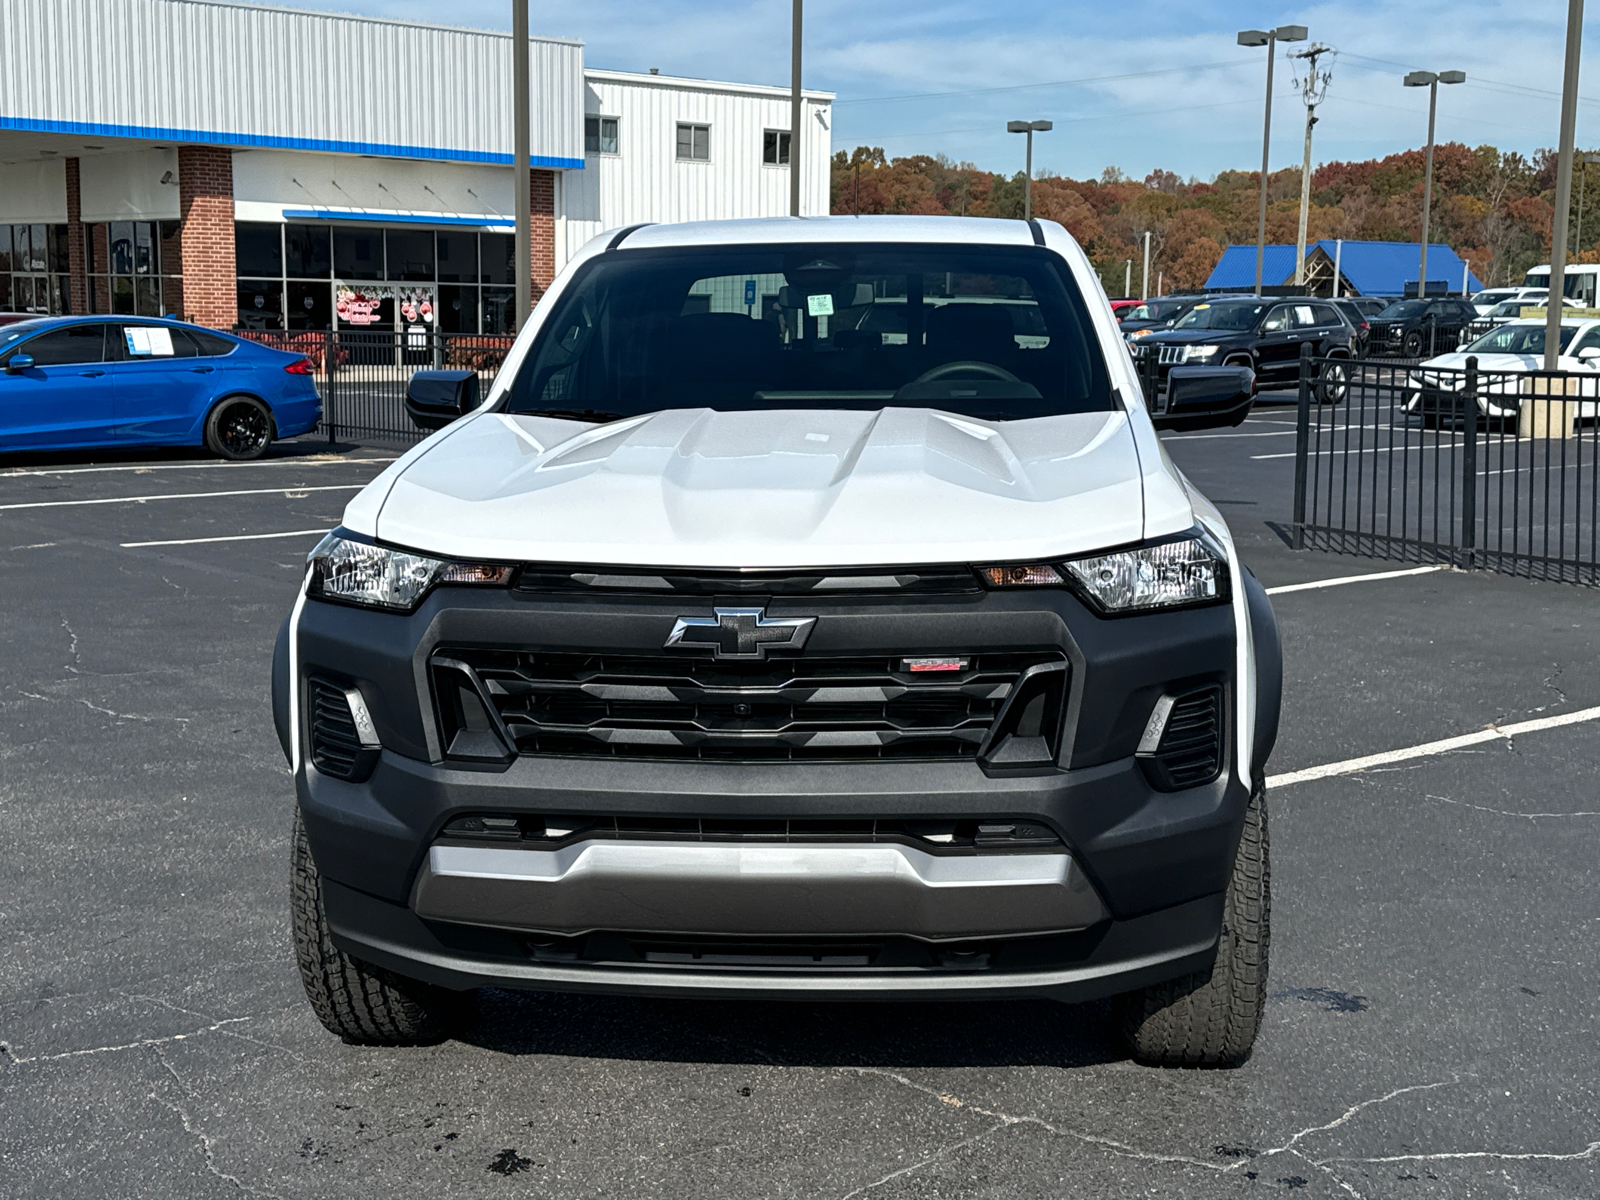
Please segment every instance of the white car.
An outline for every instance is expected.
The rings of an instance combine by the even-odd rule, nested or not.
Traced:
[[[1548,289],[1517,286],[1482,290],[1471,297],[1471,302],[1476,308],[1480,315],[1488,315],[1491,308],[1508,301],[1520,301],[1526,303],[1545,303],[1548,293]]]
[[[1277,727],[1282,661],[1266,593],[1240,563],[1223,516],[1171,463],[1156,430],[1236,425],[1249,411],[1254,376],[1246,366],[1177,366],[1153,415],[1092,265],[1065,229],[1048,221],[878,217],[757,220],[625,228],[589,242],[542,298],[480,406],[471,372],[419,372],[407,404],[442,427],[365,487],[316,550],[274,659],[274,714],[298,795],[291,911],[305,992],[326,1028],[352,1041],[404,1043],[442,1036],[480,986],[690,997],[762,996],[814,1000],[1120,996],[1119,1026],[1142,1061],[1232,1065],[1249,1053],[1265,1003],[1269,914],[1264,772]]]
[[[1457,350],[1428,360],[1410,370],[1402,410],[1409,415],[1421,415],[1425,426],[1460,416],[1465,406],[1462,401],[1468,358],[1476,358],[1479,377],[1475,398],[1478,413],[1487,418],[1506,419],[1517,417],[1527,372],[1543,371],[1546,323],[1543,319],[1517,319],[1500,325]],[[1566,317],[1561,321],[1562,341],[1557,370],[1596,376],[1592,387],[1584,391],[1590,399],[1578,401],[1577,417],[1590,418],[1600,415],[1600,366],[1600,319]]]

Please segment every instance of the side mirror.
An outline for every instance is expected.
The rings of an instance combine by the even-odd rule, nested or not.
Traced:
[[[1218,366],[1183,365],[1172,367],[1169,374],[1164,407],[1150,414],[1156,429],[1185,431],[1238,426],[1249,416],[1255,396],[1255,379],[1253,369],[1243,366]]]
[[[8,360],[5,367],[6,374],[15,374],[33,368],[35,364],[32,356],[25,353],[14,353]]]
[[[1600,358],[1600,347],[1587,347],[1579,352],[1578,358],[1583,361],[1592,361]]]
[[[449,370],[423,370],[415,372],[407,388],[405,405],[408,416],[419,429],[430,431],[437,430],[475,409],[480,401],[479,379],[476,371],[461,369]]]

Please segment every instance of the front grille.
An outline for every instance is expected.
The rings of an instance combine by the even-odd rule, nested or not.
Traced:
[[[1154,784],[1164,790],[1177,790],[1200,786],[1216,778],[1223,766],[1224,733],[1223,694],[1220,686],[1212,685],[1178,697],[1173,705],[1156,752],[1145,761]]]
[[[1185,361],[1183,357],[1188,347],[1179,345],[1163,345],[1158,346],[1159,352],[1158,362],[1162,365],[1168,365],[1179,364]]]
[[[328,680],[313,676],[307,680],[308,724],[311,761],[320,773],[349,781],[362,774],[366,756],[344,689]]]
[[[893,843],[913,845],[929,853],[968,854],[983,851],[1061,850],[1061,840],[1052,828],[1038,820],[997,817],[946,819],[860,818],[753,818],[562,815],[483,813],[453,817],[440,832],[442,837],[475,841],[512,842],[542,849],[588,840],[622,840],[785,843]]]
[[[971,594],[983,591],[971,567],[953,566],[821,569],[788,571],[758,570],[711,570],[687,571],[681,568],[628,568],[540,566],[523,568],[515,588],[526,593],[651,594],[669,593],[724,597],[741,595],[768,596],[804,595],[809,597],[846,599],[861,594],[908,596]]]
[[[977,756],[1024,672],[1032,666],[1049,668],[1031,673],[1007,717],[1005,733],[1036,739],[1048,754],[1058,743],[1065,660],[1058,652],[960,654],[961,670],[913,673],[905,656],[811,657],[743,663],[664,655],[640,656],[442,647],[435,664],[436,693],[447,690],[465,667],[475,675],[516,750],[523,754],[763,761],[772,760],[967,759]]]

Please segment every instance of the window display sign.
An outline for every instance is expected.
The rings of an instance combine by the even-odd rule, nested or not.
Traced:
[[[383,321],[382,305],[386,301],[394,301],[402,324],[412,331],[421,326],[423,331],[434,323],[436,312],[435,291],[431,286],[413,286],[374,284],[358,284],[339,282],[336,286],[335,310],[340,325],[369,326]]]

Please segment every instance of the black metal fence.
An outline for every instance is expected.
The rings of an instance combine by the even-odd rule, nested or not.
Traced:
[[[353,330],[286,332],[236,329],[234,334],[278,348],[302,354],[310,361],[323,402],[323,420],[317,431],[329,440],[413,444],[426,435],[409,420],[404,405],[406,386],[415,371],[427,368],[464,368],[479,372],[481,393],[486,395],[514,340],[508,336],[443,334],[431,332]]]
[[[1383,362],[1314,359],[1307,353],[1301,360],[1296,440],[1292,535],[1295,546],[1415,562],[1488,569],[1541,579],[1600,585],[1600,373],[1484,371],[1473,356],[1458,370]],[[1347,377],[1342,390],[1329,384],[1330,373]]]

